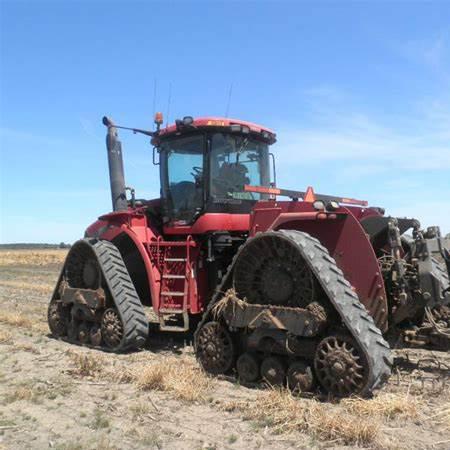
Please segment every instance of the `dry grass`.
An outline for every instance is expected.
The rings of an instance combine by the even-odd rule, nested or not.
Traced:
[[[36,395],[35,391],[31,387],[27,386],[19,386],[6,394],[4,401],[4,403],[8,404],[17,401],[25,400],[26,401],[32,401],[35,399]]]
[[[9,344],[13,343],[12,336],[12,334],[7,331],[1,330],[0,331],[0,344]]]
[[[129,406],[129,409],[132,415],[133,419],[142,420],[149,416],[150,408],[149,403],[148,403],[140,401],[136,403]]]
[[[427,416],[424,420],[426,422],[431,422],[439,425],[446,431],[450,431],[450,401],[445,401],[442,405],[439,411]]]
[[[106,362],[103,358],[98,355],[92,355],[88,353],[80,353],[69,350],[68,354],[71,360],[73,367],[69,369],[69,373],[76,376],[85,377],[96,378],[96,379],[100,378],[104,375]]]
[[[49,331],[46,318],[43,312],[37,316],[32,316],[24,313],[20,311],[0,311],[0,322],[11,326],[24,328],[35,331],[41,334],[46,335]]]
[[[201,369],[192,362],[188,361],[181,361],[174,358],[167,358],[166,360],[136,369],[135,374],[135,382],[140,390],[155,390],[169,392],[176,398],[182,400],[191,402],[196,401],[204,401],[211,388],[211,380]]]
[[[15,343],[13,347],[13,351],[21,351],[30,353],[35,354],[40,354],[40,350],[34,346],[30,344],[22,343]]]
[[[12,280],[0,280],[0,286],[2,286],[19,290],[31,290],[36,293],[39,293],[49,295],[53,292],[55,286],[45,283],[36,283],[24,281]]]
[[[368,400],[357,398],[349,398],[342,400],[341,405],[349,412],[358,416],[371,417],[384,417],[388,419],[393,419],[397,417],[414,419],[418,417],[419,413],[423,406],[420,398],[408,394],[404,395],[388,393],[382,393],[372,399]]]
[[[274,389],[261,393],[254,401],[234,402],[224,403],[223,408],[229,411],[235,410],[241,412],[245,419],[256,421],[258,425],[271,427],[275,433],[305,432],[322,441],[330,441],[347,445],[367,445],[375,443],[379,434],[380,424],[372,419],[345,414],[328,404],[323,404],[314,400],[300,399],[293,396],[288,390],[280,389]]]
[[[20,312],[16,311],[12,312],[6,311],[0,311],[0,322],[13,326],[18,327],[28,328],[32,328],[33,322],[29,317]]]
[[[67,249],[44,249],[40,250],[16,250],[0,251],[0,266],[15,266],[26,265],[41,266],[51,264],[59,264],[64,261],[68,251]]]

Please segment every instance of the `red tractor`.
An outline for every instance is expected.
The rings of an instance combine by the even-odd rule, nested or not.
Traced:
[[[275,186],[275,160],[268,148],[277,140],[274,132],[257,124],[225,118],[185,118],[161,129],[162,115],[156,114],[156,131],[131,130],[151,137],[154,164],[160,166],[161,198],[151,201],[136,199],[134,190],[125,186],[121,145],[116,132],[119,127],[105,117],[113,211],[102,216],[86,229],[84,239],[77,241],[70,250],[49,305],[48,320],[53,335],[78,343],[120,352],[144,346],[149,335],[149,315],[155,318],[160,330],[179,332],[194,331],[195,356],[206,371],[217,374],[235,371],[243,383],[263,379],[274,385],[288,383],[291,388],[306,391],[316,389],[338,396],[367,395],[386,380],[391,370],[390,343],[446,347],[450,341],[449,240],[442,237],[437,226],[423,231],[416,219],[386,217],[382,208],[369,207],[365,201],[318,194],[309,187],[306,192],[282,190]]]

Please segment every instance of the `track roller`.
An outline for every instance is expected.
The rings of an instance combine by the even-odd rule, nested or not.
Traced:
[[[297,392],[310,392],[314,390],[315,386],[315,381],[312,369],[308,364],[302,361],[293,361],[289,366],[287,373],[287,378],[288,386],[292,391]]]
[[[96,347],[100,347],[102,343],[102,339],[101,328],[98,324],[93,324],[90,329],[89,334],[89,338],[90,344]]]
[[[83,321],[79,327],[78,330],[78,339],[80,343],[85,344],[89,343],[90,325],[87,321]]]
[[[236,365],[236,369],[240,380],[245,383],[249,383],[254,382],[258,380],[260,376],[260,361],[258,357],[253,353],[245,352],[237,359]]]
[[[284,385],[286,378],[286,368],[284,363],[282,359],[276,356],[269,356],[264,359],[261,365],[261,376],[268,384],[273,385]]]

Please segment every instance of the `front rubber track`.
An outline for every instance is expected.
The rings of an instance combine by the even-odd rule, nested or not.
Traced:
[[[140,348],[144,346],[148,336],[149,328],[148,320],[138,295],[119,251],[115,245],[108,241],[93,239],[83,239],[76,242],[72,247],[68,255],[57,286],[52,297],[58,296],[58,286],[64,276],[66,266],[72,252],[81,246],[86,246],[91,249],[96,258],[102,273],[102,278],[110,295],[109,298],[113,301],[114,305],[118,312],[123,324],[124,331],[122,341],[117,347],[107,349],[116,352],[127,351]]]

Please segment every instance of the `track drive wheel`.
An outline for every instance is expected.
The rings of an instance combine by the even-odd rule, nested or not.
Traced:
[[[196,356],[200,364],[204,370],[214,375],[227,373],[233,367],[235,358],[235,347],[230,333],[217,321],[212,321],[206,323],[198,332],[196,340]]]
[[[101,323],[101,335],[106,346],[110,349],[115,349],[120,347],[122,340],[124,336],[124,329],[123,324],[118,312],[115,308],[109,308],[105,310],[102,316]]]
[[[345,397],[353,394],[357,395],[363,391],[367,383],[368,372],[366,359],[363,354],[356,345],[353,339],[347,336],[336,335],[332,335],[323,339],[319,344],[316,350],[314,362],[316,375],[320,383],[325,390],[332,395],[339,397]]]
[[[244,352],[237,360],[236,365],[236,369],[240,380],[245,383],[249,383],[257,381],[260,376],[260,362],[257,356],[252,353]]]
[[[68,329],[68,323],[70,319],[69,309],[66,307],[59,301],[53,298],[50,302],[48,309],[47,316],[49,328],[52,334],[56,337],[63,337],[67,335]]]
[[[273,356],[269,356],[264,359],[261,365],[261,375],[264,380],[271,385],[284,385],[286,378],[286,368],[284,362],[279,357]]]

